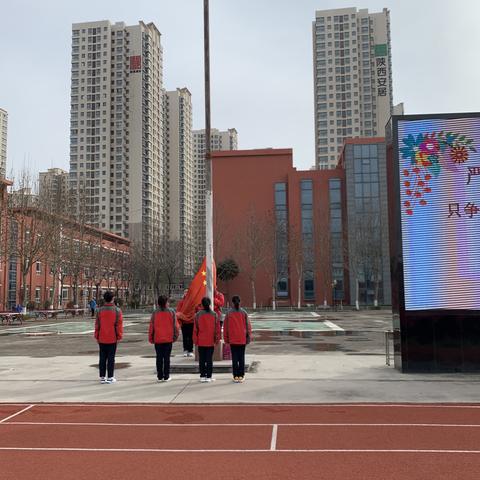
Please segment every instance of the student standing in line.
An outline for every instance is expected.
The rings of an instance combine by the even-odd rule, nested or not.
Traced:
[[[114,296],[112,292],[108,291],[103,296],[105,302],[104,306],[98,309],[95,325],[95,337],[99,345],[99,371],[101,383],[111,384],[117,381],[114,376],[115,354],[116,354],[117,342],[121,340],[123,336],[123,317],[122,312],[113,302]]]
[[[215,312],[211,308],[211,301],[209,297],[204,297],[201,302],[202,310],[198,311],[195,316],[193,336],[194,343],[198,346],[200,377],[200,382],[211,382],[215,380],[212,378],[213,366],[213,359],[214,347],[220,340],[220,320]]]
[[[247,312],[240,306],[240,297],[236,295],[232,297],[232,301],[233,307],[227,313],[224,320],[224,339],[225,343],[229,344],[231,349],[232,361],[233,381],[236,383],[243,383],[245,378],[245,352],[246,346],[251,340],[252,335],[251,324],[249,321]]]
[[[188,290],[185,290],[182,300],[179,303],[177,307],[177,318],[180,324],[182,335],[183,348],[184,352],[184,357],[193,357],[193,318],[189,317],[188,318],[183,314],[181,313],[183,302],[184,302],[188,292]]]
[[[159,382],[167,382],[171,380],[170,373],[170,357],[172,349],[172,344],[178,339],[179,331],[176,315],[174,310],[168,307],[168,299],[164,296],[158,296],[158,308],[152,314],[149,329],[149,342],[154,344],[156,352],[156,358],[157,378]]]

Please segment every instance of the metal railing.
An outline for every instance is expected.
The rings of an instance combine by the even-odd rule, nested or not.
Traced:
[[[393,330],[386,330],[384,331],[385,337],[385,351],[386,365],[389,366],[391,365],[390,358],[391,357],[390,350],[390,340],[393,340]]]

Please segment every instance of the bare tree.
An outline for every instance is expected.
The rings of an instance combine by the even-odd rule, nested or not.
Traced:
[[[131,293],[131,302],[135,304],[140,304],[146,302],[146,292],[148,288],[150,272],[151,271],[145,257],[145,253],[141,245],[134,243],[132,246],[128,267],[129,274],[129,289]]]
[[[125,252],[117,249],[115,256],[114,284],[115,286],[115,297],[125,299],[125,293],[124,288],[127,283],[127,276],[128,254]],[[122,292],[120,295],[120,290]]]
[[[165,240],[163,247],[164,251],[160,265],[162,275],[160,276],[165,280],[167,288],[165,293],[170,297],[172,292],[172,285],[176,283],[183,283],[184,279],[183,274],[184,274],[183,269],[184,265],[183,258],[183,249],[182,242],[178,240]]]
[[[288,263],[289,259],[288,244],[288,227],[286,213],[283,215],[276,214],[273,212],[269,212],[266,217],[265,232],[267,248],[267,258],[265,264],[265,269],[268,275],[272,294],[272,310],[276,310],[276,301],[278,284],[281,278],[288,278]]]
[[[295,270],[297,278],[297,306],[300,310],[302,303],[302,284],[304,268],[304,262],[305,254],[301,229],[299,225],[292,225],[289,234],[289,251],[291,262]]]
[[[15,258],[18,262],[22,283],[20,295],[20,302],[24,304],[30,300],[27,296],[27,277],[35,263],[44,259],[49,249],[51,240],[48,225],[48,220],[46,214],[38,209],[34,187],[35,183],[27,171],[23,171],[17,184],[17,188],[8,198],[8,218],[11,234],[9,244],[10,256]]]
[[[264,266],[267,261],[269,255],[268,250],[271,246],[269,242],[268,234],[266,232],[266,218],[259,218],[253,206],[251,206],[248,213],[247,223],[243,237],[240,241],[239,249],[248,266],[246,270],[251,288],[252,292],[252,305],[253,309],[257,309],[256,294],[256,280],[259,269]]]
[[[382,252],[380,224],[379,217],[374,213],[366,213],[356,217],[353,236],[349,246],[349,257],[350,271],[355,279],[355,308],[359,310],[360,301],[359,297],[360,283],[362,278],[367,292],[369,281],[374,282],[374,306],[378,306],[378,297],[382,268]]]
[[[315,266],[317,271],[320,272],[320,283],[319,287],[323,297],[323,302],[324,308],[326,308],[331,298],[333,307],[334,301],[334,287],[332,271],[332,263],[339,260],[336,258],[338,250],[342,245],[332,245],[331,238],[331,228],[325,229],[317,229],[315,236],[316,249],[319,253],[315,259]],[[328,225],[329,221],[328,214],[327,212],[320,222],[321,225]]]
[[[64,280],[67,274],[65,266],[65,252],[68,244],[65,234],[68,224],[72,221],[68,216],[68,209],[70,198],[66,189],[62,188],[56,188],[49,183],[43,183],[39,195],[39,204],[42,210],[47,213],[49,235],[50,239],[48,251],[46,257],[50,268],[50,272],[53,278],[53,288],[50,290],[49,305],[54,307],[57,290],[59,284],[63,287]]]

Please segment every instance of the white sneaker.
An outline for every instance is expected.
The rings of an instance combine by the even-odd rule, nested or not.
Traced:
[[[113,384],[111,383],[116,383],[117,381],[115,377],[109,377],[106,382],[106,383]]]
[[[100,377],[100,382],[101,384],[105,384],[108,383],[105,377]]]
[[[188,352],[187,356],[190,357],[194,357],[194,356],[193,352]]]
[[[157,382],[160,383],[164,381],[165,380],[157,378]]]
[[[216,381],[216,379],[214,378],[207,378],[206,380],[208,383]]]
[[[184,357],[188,357],[189,356],[189,352],[188,351],[184,351],[183,355]]]
[[[171,381],[171,377],[168,378],[163,380],[165,382],[170,382]]]
[[[203,383],[206,383],[207,382],[207,378],[205,377],[200,377],[200,380],[199,381]]]

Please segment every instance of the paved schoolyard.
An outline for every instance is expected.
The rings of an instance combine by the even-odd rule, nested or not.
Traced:
[[[248,347],[248,360],[256,365],[254,372],[248,374],[246,384],[232,384],[229,373],[219,373],[214,384],[199,384],[196,373],[176,374],[169,384],[155,383],[153,347],[147,343],[148,315],[128,314],[125,339],[118,348],[116,377],[120,380],[116,385],[99,385],[97,379],[97,348],[91,333],[58,334],[37,330],[33,333],[0,334],[0,402],[91,401],[126,402],[259,402],[263,403],[372,402],[474,402],[478,400],[480,375],[441,374],[423,375],[405,375],[385,365],[383,330],[389,327],[389,312],[381,311],[363,312],[327,312],[324,317],[312,318],[303,313],[292,320],[291,314],[276,314],[278,319],[284,321],[288,318],[299,325],[301,330],[275,331],[261,322],[273,323],[270,315],[252,320],[256,330],[253,343]],[[333,328],[322,331],[308,328],[308,321],[315,322],[325,320],[332,322]],[[181,353],[181,342],[176,343],[172,362],[186,362]],[[91,328],[91,320],[72,319],[66,322],[82,322]],[[42,324],[37,322],[27,322],[27,327]],[[47,321],[42,325],[51,325],[56,322]],[[5,327],[0,333],[8,332]],[[186,359],[193,364],[194,359]]]
[[[318,317],[313,317],[311,312],[278,312],[261,313],[251,316],[255,331],[254,341],[249,348],[250,353],[260,355],[303,355],[339,352],[349,355],[367,354],[381,357],[384,353],[384,330],[391,328],[391,313],[387,311],[371,311],[318,312]],[[21,356],[46,357],[95,354],[97,350],[95,342],[92,337],[93,322],[88,318],[33,320],[26,321],[24,330],[18,326],[0,326],[0,356]],[[125,316],[125,337],[119,349],[119,355],[128,355],[151,356],[154,352],[147,339],[149,315],[128,312]],[[72,334],[55,335],[55,325],[71,324]],[[339,330],[328,328],[319,331],[314,328],[316,324],[322,324],[324,319],[338,326]],[[181,353],[181,340],[174,345],[174,354]],[[275,328],[275,323],[280,324],[290,323],[294,328],[289,330],[282,326]],[[79,324],[86,325],[79,329],[74,326]],[[79,334],[82,330],[90,333]],[[296,318],[298,322],[291,322]]]

